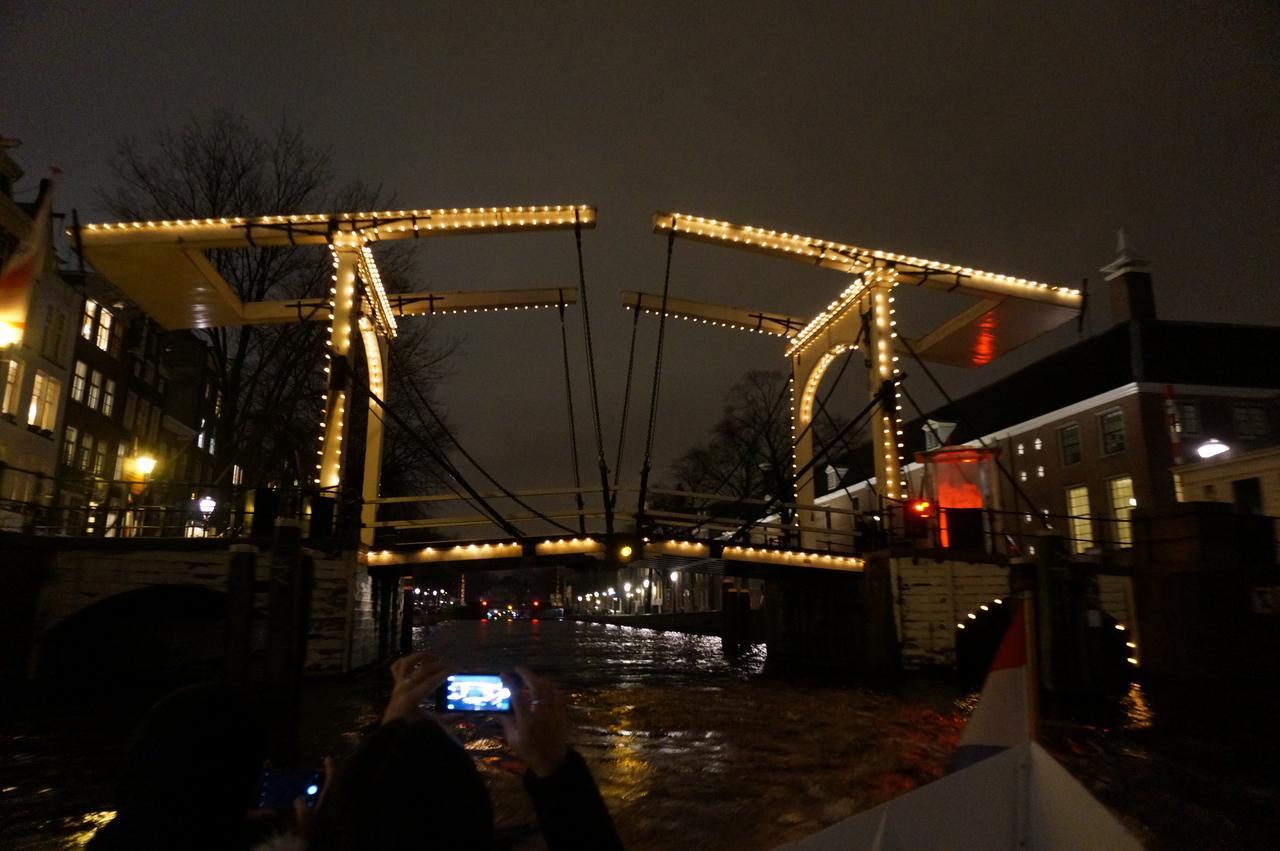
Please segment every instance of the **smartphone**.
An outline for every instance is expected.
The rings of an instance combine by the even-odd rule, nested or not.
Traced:
[[[308,807],[314,807],[318,801],[323,784],[323,771],[290,772],[268,768],[263,770],[259,786],[258,808],[279,811],[289,811],[293,806],[293,801],[301,796]]]
[[[511,691],[498,674],[471,673],[449,674],[437,691],[436,706],[438,711],[452,712],[511,713]]]

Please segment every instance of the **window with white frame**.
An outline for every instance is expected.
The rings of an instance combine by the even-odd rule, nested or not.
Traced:
[[[1265,411],[1261,406],[1255,405],[1235,404],[1232,409],[1233,429],[1238,436],[1248,438],[1265,436],[1267,432],[1267,425]]]
[[[113,319],[113,314],[104,307],[99,310],[98,323],[95,344],[98,348],[104,351],[108,351],[110,347],[110,342]]]
[[[1114,542],[1119,547],[1132,547],[1132,527],[1131,514],[1137,503],[1134,493],[1132,478],[1128,476],[1108,479],[1108,493],[1112,516],[1116,520]]]
[[[0,413],[7,414],[14,414],[17,408],[20,389],[21,365],[19,361],[10,359],[4,362],[5,370],[4,384],[2,404],[0,404]]]
[[[1078,424],[1072,423],[1059,429],[1059,438],[1061,457],[1063,465],[1070,465],[1082,461],[1081,431]]]
[[[1094,545],[1093,527],[1090,509],[1088,490],[1087,486],[1083,485],[1069,488],[1067,492],[1067,507],[1069,535],[1071,540],[1072,551],[1080,554]]]
[[[85,303],[82,318],[82,325],[80,333],[81,337],[86,340],[92,340],[95,318],[98,307],[97,303],[91,299],[87,299]]]
[[[1202,428],[1200,407],[1197,403],[1185,402],[1177,402],[1176,407],[1176,424],[1178,433],[1193,436],[1201,434]]]
[[[106,379],[104,386],[100,411],[104,416],[111,417],[114,411],[114,406],[116,398],[116,382],[112,379]]]
[[[86,363],[82,361],[77,361],[74,368],[73,381],[71,392],[71,397],[74,401],[83,402],[88,378],[88,367]]]
[[[1123,412],[1119,409],[1113,409],[1099,415],[1099,424],[1102,452],[1105,456],[1124,452],[1126,448],[1126,443]]]
[[[88,391],[86,401],[86,405],[92,409],[97,410],[100,405],[102,393],[103,377],[102,373],[94,369],[91,373]]]
[[[126,448],[125,443],[122,439],[117,446],[116,460],[112,478],[117,481],[121,481],[123,477],[126,455]]]
[[[41,370],[37,370],[33,383],[32,395],[27,414],[27,424],[46,431],[52,431],[56,424],[58,400],[61,389],[59,381]]]
[[[78,429],[72,426],[68,426],[65,430],[64,437],[63,450],[61,458],[63,464],[67,466],[74,466],[77,445],[78,433]]]
[[[102,476],[106,469],[109,445],[106,440],[99,439],[96,445],[92,469],[91,473],[95,476]]]

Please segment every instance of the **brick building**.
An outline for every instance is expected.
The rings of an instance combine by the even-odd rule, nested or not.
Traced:
[[[988,448],[982,482],[985,536],[1014,542],[1031,541],[1044,524],[1035,514],[1043,514],[1076,553],[1131,547],[1131,511],[1140,505],[1157,513],[1171,509],[1178,501],[1174,470],[1200,460],[1198,449],[1208,441],[1222,442],[1233,456],[1275,447],[1280,429],[1280,375],[1267,353],[1280,351],[1280,327],[1167,321],[1156,318],[1152,278],[1141,261],[1124,252],[1105,268],[1114,322],[1107,330],[1057,352],[928,414],[929,420],[954,426],[947,445]],[[861,510],[877,505],[873,492],[856,471],[870,469],[870,450],[828,471],[829,491],[818,503]],[[934,494],[939,471],[927,463],[940,457],[928,450],[928,427],[922,419],[904,426],[905,455],[917,459],[907,469],[913,494]],[[1240,511],[1260,510],[1260,506],[1241,505]],[[849,539],[832,536],[832,547]]]
[[[53,250],[49,251],[33,290],[28,309],[25,334],[21,342],[0,349],[0,528],[30,528],[39,512],[48,509],[55,497],[55,479],[59,449],[58,438],[63,426],[69,360],[80,302],[80,291],[58,274]],[[13,187],[24,172],[7,153],[14,143],[0,139],[0,264],[31,234],[37,202],[23,203],[14,200]]]

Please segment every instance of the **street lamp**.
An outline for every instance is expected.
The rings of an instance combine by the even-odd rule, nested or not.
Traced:
[[[130,494],[129,499],[130,504],[135,502],[140,503],[135,507],[131,507],[127,512],[129,518],[126,524],[131,530],[133,534],[142,534],[145,527],[145,508],[140,504],[142,495],[151,475],[156,470],[157,460],[152,456],[144,454],[131,457],[130,464],[133,471],[135,480],[129,487]]]
[[[1207,459],[1220,455],[1229,451],[1229,446],[1217,439],[1213,438],[1197,447],[1196,451],[1200,458]]]
[[[147,455],[135,456],[132,461],[134,470],[145,479],[153,473],[157,465],[157,461],[154,457]]]
[[[208,538],[209,530],[209,521],[217,506],[216,500],[210,496],[207,495],[198,500],[197,506],[203,518],[203,536]]]

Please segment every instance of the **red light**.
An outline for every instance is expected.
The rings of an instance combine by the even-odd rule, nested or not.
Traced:
[[[534,600],[532,604],[534,607],[538,607],[540,605],[539,601]]]
[[[481,600],[480,603],[481,606],[486,606],[486,608],[488,604],[487,600]]]

